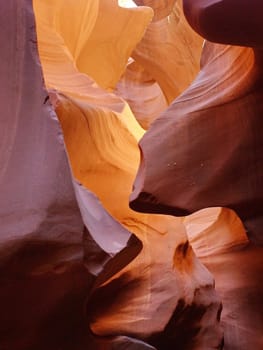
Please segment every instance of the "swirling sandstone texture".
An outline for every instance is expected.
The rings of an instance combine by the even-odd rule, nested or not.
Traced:
[[[203,208],[215,206],[224,206],[235,210],[244,222],[253,241],[262,242],[261,228],[262,224],[262,218],[263,192],[259,190],[262,186],[263,172],[261,160],[263,144],[262,139],[263,124],[261,116],[263,111],[262,94],[262,74],[260,53],[250,48],[217,44],[206,42],[201,59],[201,70],[196,79],[187,90],[173,102],[169,108],[157,119],[141,141],[142,157],[141,166],[135,182],[135,188],[131,197],[131,205],[134,209],[160,213],[167,213],[175,215],[186,215]]]
[[[223,345],[222,324],[224,328],[226,349],[261,349],[260,287],[257,282],[262,273],[262,250],[250,245],[242,223],[234,211],[220,207],[204,209],[187,217],[170,216],[165,205],[156,205],[165,214],[147,213],[148,206],[141,208],[145,213],[133,211],[129,206],[129,198],[140,161],[139,141],[159,114],[163,113],[172,100],[187,88],[197,73],[202,40],[188,25],[183,15],[181,1],[129,1],[131,8],[125,7],[128,1],[106,0],[11,0],[0,5],[0,20],[2,31],[0,42],[2,48],[0,94],[1,109],[0,152],[0,309],[0,350],[7,350],[125,350],[173,350],[177,348],[188,350],[221,349]],[[174,147],[165,131],[160,138],[169,140],[162,152],[149,167],[159,169],[159,164]],[[213,50],[206,47],[202,61],[203,67],[213,56]],[[155,179],[162,186],[172,180],[170,174]],[[174,198],[178,189],[170,187],[168,197]],[[223,319],[220,325],[221,298],[224,304]],[[214,287],[214,278],[203,263],[214,273],[218,291]],[[251,64],[244,59],[242,73]],[[155,122],[143,139],[154,130]],[[157,143],[150,141],[154,151]]]
[[[142,4],[150,6],[154,11],[153,21],[149,24],[143,37],[132,53],[132,57],[121,80],[119,82],[116,89],[118,95],[124,97],[129,104],[135,116],[142,126],[147,129],[157,116],[167,108],[170,103],[188,87],[198,72],[200,56],[203,39],[194,32],[187,23],[182,11],[181,2],[171,1],[137,1],[138,4]]]
[[[38,57],[34,18],[31,1],[9,1],[1,5],[1,21],[3,32],[0,37],[2,51],[1,68],[1,138],[0,157],[1,161],[0,236],[0,275],[1,279],[0,290],[1,309],[0,322],[0,349],[73,349],[77,343],[83,349],[87,336],[83,312],[83,306],[96,276],[106,274],[108,278],[125,266],[137,255],[142,248],[141,243],[110,216],[103,208],[96,198],[73,179],[67,157],[60,125],[49,100],[48,94],[43,84],[43,78]],[[106,264],[114,258],[114,269]]]
[[[173,1],[174,5],[173,8],[169,7],[165,10],[171,9],[168,17],[162,16],[154,21],[149,25],[143,38],[131,55],[159,84],[163,92],[168,104],[169,104],[188,87],[196,75],[199,69],[199,60],[203,39],[194,32],[187,23],[185,17],[183,16],[181,2],[177,2]],[[151,4],[156,13],[161,10],[164,3],[168,1],[142,1]]]
[[[263,111],[262,68],[262,22],[260,18],[262,3],[258,1],[198,1],[184,0],[184,12],[189,22],[198,33],[210,41],[206,41],[202,52],[200,73],[193,82],[155,121],[140,142],[141,154],[141,162],[131,197],[131,207],[139,211],[174,215],[179,216],[194,213],[185,219],[188,235],[199,256],[203,256],[203,260],[215,275],[218,289],[223,299],[224,311],[222,316],[225,332],[225,349],[259,349],[263,348],[262,331],[263,327],[262,285],[262,225],[263,183],[262,152],[263,146],[262,137],[263,125],[261,116]],[[242,235],[234,233],[232,219],[230,220],[231,234],[226,236],[227,226],[223,224],[226,209],[222,209],[218,222],[213,219],[210,225],[209,213],[207,209],[201,212],[196,212],[203,208],[222,206],[236,210],[245,225],[250,239],[254,244],[250,243],[248,247],[235,252],[230,249],[232,243],[242,242]]]
[[[127,349],[171,349],[175,347],[197,349],[213,349],[222,346],[222,334],[220,323],[221,302],[215,291],[213,277],[197,258],[188,241],[184,221],[174,217],[136,213],[129,208],[128,199],[139,162],[138,141],[144,133],[124,99],[112,93],[125,69],[129,57],[142,36],[154,13],[148,6],[129,9],[119,7],[116,1],[47,1],[12,0],[1,4],[0,18],[3,32],[0,37],[3,54],[1,61],[1,146],[0,151],[1,173],[0,223],[1,231],[0,245],[1,257],[0,263],[1,285],[0,350],[71,349],[114,350]]]

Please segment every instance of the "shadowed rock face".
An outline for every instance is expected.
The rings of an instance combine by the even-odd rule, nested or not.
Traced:
[[[215,277],[217,290],[223,301],[223,309],[221,319],[224,330],[225,350],[238,350],[255,349],[260,350],[263,346],[262,332],[263,318],[263,304],[262,300],[263,286],[261,281],[261,277],[263,273],[263,248],[251,244],[243,249],[229,251],[223,254],[215,254],[202,259],[202,261],[209,269]]]
[[[244,222],[252,239],[258,242],[263,242],[261,233],[263,194],[258,189],[262,187],[263,172],[261,164],[263,123],[261,117],[263,111],[262,96],[262,73],[261,66],[252,49],[214,44],[207,42],[204,49],[201,61],[202,65],[201,71],[190,87],[179,97],[172,104],[152,125],[141,141],[142,158],[140,167],[131,197],[131,207],[137,210],[178,215],[186,215],[203,208],[215,206],[224,206],[235,210]]]
[[[188,21],[197,32],[207,39],[221,44],[205,43],[201,60],[201,71],[189,88],[171,104],[152,125],[140,142],[141,152],[141,163],[131,197],[131,207],[139,211],[177,215],[189,215],[184,221],[188,230],[190,240],[195,248],[197,254],[215,276],[217,289],[223,301],[222,319],[225,336],[225,349],[261,349],[263,345],[262,334],[263,321],[262,316],[262,281],[262,247],[257,247],[251,244],[241,249],[234,250],[229,236],[223,237],[229,229],[215,222],[206,229],[199,223],[209,223],[210,218],[202,219],[202,215],[210,215],[208,210],[196,212],[200,209],[219,205],[234,209],[245,223],[250,239],[258,244],[262,244],[262,181],[263,177],[262,158],[262,81],[262,28],[261,13],[262,3],[258,1],[190,1],[184,0],[184,9]],[[232,242],[245,239],[244,235],[235,234],[231,224]],[[218,217],[218,221],[224,222],[226,218]],[[224,209],[219,216],[227,214]],[[238,47],[222,44],[242,45]],[[203,227],[200,235],[196,232]]]
[[[1,139],[0,155],[1,165],[0,232],[0,309],[0,345],[1,349],[24,350],[43,349],[73,349],[78,342],[80,350],[85,348],[93,341],[87,337],[83,307],[86,297],[94,283],[97,275],[106,274],[108,278],[130,262],[141,249],[141,244],[137,239],[127,246],[128,250],[120,262],[115,260],[114,270],[104,267],[106,262],[110,260],[125,248],[131,234],[117,223],[103,208],[95,196],[90,193],[73,180],[65,149],[61,128],[49,101],[47,92],[43,85],[43,78],[37,51],[34,17],[31,1],[11,1],[1,5],[0,15],[5,34],[0,36],[1,45],[4,57],[1,61],[1,75],[0,100],[2,109],[1,118]],[[102,245],[101,232],[106,232],[111,238],[106,241],[106,247]],[[85,224],[90,232],[83,233]]]
[[[188,20],[195,30],[206,38],[223,43],[255,47],[253,49],[215,44],[206,42],[201,59],[201,71],[190,87],[184,91],[158,119],[140,142],[142,153],[141,165],[131,197],[131,207],[137,210],[182,215],[186,215],[203,208],[214,206],[224,206],[234,209],[245,223],[251,238],[261,243],[262,205],[262,192],[257,189],[262,187],[262,123],[261,119],[262,109],[262,54],[260,50],[262,33],[260,17],[256,9],[260,9],[262,4],[256,1],[252,3],[229,1],[184,1],[184,9]],[[173,195],[169,192],[173,188]]]
[[[78,1],[42,0],[30,0],[11,0],[0,5],[0,21],[4,30],[0,40],[2,51],[0,93],[1,108],[0,149],[0,346],[1,350],[76,350],[171,350],[175,348],[197,350],[221,349],[223,345],[220,318],[222,306],[214,287],[214,278],[196,257],[200,256],[217,277],[219,288],[226,306],[223,319],[226,330],[226,346],[243,350],[251,344],[260,349],[261,341],[259,335],[261,318],[253,316],[261,306],[254,281],[260,276],[261,250],[247,247],[235,254],[233,249],[247,244],[247,238],[243,227],[233,212],[218,208],[203,211],[187,218],[134,212],[129,208],[128,201],[140,158],[138,142],[144,133],[122,95],[127,93],[124,88],[116,88],[123,73],[122,82],[133,80],[135,90],[148,85],[148,109],[163,108],[165,95],[167,100],[184,89],[185,79],[180,80],[189,67],[196,67],[200,37],[193,49],[184,48],[183,42],[195,37],[182,16],[180,1],[138,1],[139,8],[120,8],[115,0]],[[239,105],[250,111],[251,94],[258,91],[259,64],[255,62],[252,50],[239,48],[206,45],[202,60],[201,82],[188,100],[186,112],[195,116],[194,106],[204,111],[215,108],[223,101],[227,106],[244,95],[249,102]],[[162,83],[173,69],[180,66],[180,60],[185,61],[177,75],[178,91]],[[145,192],[143,196],[165,213],[174,214],[174,207],[157,201],[155,196]],[[160,128],[162,140],[168,137],[168,143],[155,160],[159,164],[173,145],[166,129]],[[225,263],[233,274],[236,285],[229,286],[229,275],[225,281],[221,262]],[[199,141],[202,135],[196,125],[184,138]],[[175,64],[170,59],[163,72],[162,56],[174,54],[179,57]],[[236,329],[236,337],[231,337],[232,314],[240,316]],[[161,60],[155,66],[149,52],[152,37],[155,55]],[[161,187],[170,182],[170,173],[156,180]],[[241,305],[250,296],[257,306],[250,308],[247,302],[243,313]],[[205,102],[193,100],[197,90],[200,96],[208,92]],[[230,65],[235,79],[229,84],[232,76],[226,63],[222,68],[221,55]],[[158,27],[163,29],[161,37],[151,36]],[[229,152],[234,158],[240,139]],[[238,264],[239,260],[247,265],[243,275]],[[185,153],[185,166],[188,171],[190,154]],[[163,34],[167,35],[165,45],[159,48]],[[228,148],[232,144],[224,132],[223,136]],[[249,148],[253,127],[250,135],[243,148]],[[180,38],[177,51],[172,39]],[[214,91],[223,91],[220,102]],[[128,68],[139,74],[129,77]],[[175,186],[167,198],[174,198]],[[256,101],[260,107],[259,95],[253,95]],[[217,78],[219,67],[223,81]],[[152,171],[156,163],[147,163]],[[245,341],[246,333],[254,334]],[[234,120],[229,117],[228,128]],[[162,95],[158,101],[158,90]],[[202,190],[202,179],[198,178]],[[220,159],[230,159],[229,155]]]
[[[222,0],[184,0],[183,3],[185,14],[191,26],[203,37],[210,41],[225,44],[253,47],[260,49],[263,48],[262,43],[262,35],[263,27],[261,18],[261,14],[263,10],[263,3],[259,0],[248,1],[246,0],[230,0],[226,1]]]
[[[102,272],[109,277],[121,269],[121,265],[115,260],[115,271],[104,268],[105,261],[109,261],[126,246],[131,234],[117,223],[102,207],[94,195],[88,192],[73,180],[64,145],[61,129],[56,116],[49,102],[48,94],[43,85],[43,78],[38,57],[34,18],[31,1],[10,1],[1,5],[0,17],[5,32],[0,37],[3,54],[0,66],[1,72],[0,100],[2,109],[1,118],[1,138],[0,157],[1,165],[0,232],[0,294],[1,304],[0,326],[1,330],[0,339],[1,349],[23,350],[44,349],[74,349],[77,342],[82,350],[92,343],[92,338],[87,339],[83,306],[87,295],[97,276]],[[121,264],[127,265],[140,251],[141,245],[137,239],[127,246],[129,253],[122,256]],[[102,244],[100,232],[106,231],[111,238],[103,250],[97,242]],[[83,238],[84,225],[88,226],[91,233],[86,233],[84,243]],[[94,228],[97,233],[94,241]],[[89,257],[85,259],[87,250]]]
[[[152,15],[152,10],[144,7],[135,10],[119,9],[114,1],[68,2],[66,8],[63,1],[34,1],[38,32],[36,37],[34,17],[31,0],[14,0],[1,4],[0,18],[5,34],[0,37],[3,56],[0,66],[1,72],[0,98],[2,107],[0,160],[1,168],[0,229],[0,275],[1,325],[0,350],[71,349],[113,350],[164,349],[167,333],[170,338],[169,346],[179,344],[186,348],[189,340],[193,349],[201,345],[210,350],[221,342],[222,334],[217,315],[221,304],[215,292],[213,277],[198,260],[187,240],[184,224],[181,219],[163,216],[134,213],[128,206],[128,197],[139,160],[138,139],[144,134],[124,100],[106,91],[116,83],[125,67],[129,55],[141,36]],[[129,20],[131,29],[136,22],[139,28],[127,47],[122,40],[117,69],[112,75],[105,67],[105,80],[97,70],[92,73],[104,88],[99,87],[86,73],[93,70],[94,58],[86,66],[83,57],[96,41],[103,39],[103,24],[111,19],[114,13],[121,20],[105,34],[108,49],[101,50],[118,58],[113,44],[107,33],[118,39]],[[191,324],[191,338],[181,340],[180,329],[187,327],[188,319]],[[110,66],[106,56],[96,53],[106,67]],[[71,31],[64,23],[72,15]],[[62,129],[50,101],[51,99],[58,113]],[[88,190],[89,186],[101,200]],[[44,88],[43,77],[50,93]],[[84,26],[78,26],[80,17]]]

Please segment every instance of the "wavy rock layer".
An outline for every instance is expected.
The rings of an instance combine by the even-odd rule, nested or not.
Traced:
[[[0,339],[1,349],[27,350],[40,349],[74,349],[77,342],[81,350],[94,343],[94,349],[101,347],[86,330],[82,309],[86,298],[97,278],[102,279],[105,275],[109,278],[132,260],[142,248],[140,242],[114,220],[102,207],[97,198],[73,180],[64,145],[63,137],[60,125],[48,99],[48,94],[43,85],[43,78],[38,58],[34,18],[31,3],[27,1],[11,1],[4,4],[1,13],[1,21],[6,33],[0,37],[4,58],[1,62],[1,100],[2,112],[1,116],[2,132],[0,153],[1,165],[1,191],[0,208],[1,226],[0,249],[1,254],[0,265],[1,284],[0,288],[1,310],[0,320],[1,332]],[[113,258],[114,270],[109,265]],[[115,338],[110,345],[115,346]],[[83,228],[85,224],[90,232]],[[116,345],[121,342],[117,338]],[[125,340],[131,344],[133,340]]]
[[[157,1],[147,0],[134,0],[135,3],[139,6],[148,6],[152,8],[154,12],[154,14],[153,21],[157,21],[162,19],[168,17],[171,13],[177,0],[161,0]]]
[[[199,65],[201,50],[203,39],[193,32],[184,17],[182,10],[181,2],[170,1],[137,1],[137,5],[148,5],[154,10],[154,16],[152,22],[148,25],[147,29],[142,39],[133,52],[125,71],[116,88],[116,93],[124,98],[129,104],[136,118],[144,129],[148,129],[150,125],[168,106],[173,100],[187,88],[199,71]]]
[[[48,95],[43,85],[43,78],[38,58],[33,13],[30,1],[11,1],[5,4],[0,18],[6,33],[1,37],[4,59],[1,63],[1,104],[2,108],[1,123],[5,132],[1,138],[1,194],[0,207],[1,227],[0,250],[1,254],[0,267],[1,284],[0,288],[1,310],[0,322],[1,328],[0,343],[2,349],[26,350],[41,349],[71,349],[75,347],[76,341],[83,350],[93,341],[87,334],[82,310],[85,299],[94,282],[96,275],[107,274],[109,278],[114,273],[119,270],[137,255],[141,248],[138,239],[126,245],[132,235],[105,212],[95,197],[72,180],[71,172],[67,158],[61,129],[55,114],[48,100]],[[83,240],[84,223],[99,243],[103,242],[99,233],[111,228],[106,248],[102,249],[88,232],[84,233],[85,246]],[[110,270],[105,264],[115,256],[115,270]],[[124,249],[126,253],[119,262],[118,253]],[[83,263],[87,250],[89,258]],[[91,252],[96,252],[96,257],[92,256]]]
[[[116,87],[115,93],[125,99],[128,103],[136,119],[144,129],[148,129],[150,125],[168,106],[166,99],[159,85],[149,73],[137,62],[130,58],[130,61],[127,65],[125,72],[118,83]]]
[[[229,350],[236,349],[241,350],[252,349],[261,350],[263,346],[262,332],[263,324],[263,305],[262,300],[263,286],[261,281],[263,272],[263,249],[251,244],[244,248],[232,251],[229,250],[223,254],[216,254],[202,259],[202,261],[214,275],[216,280],[216,287],[223,301],[222,322],[224,330],[224,349]]]
[[[263,109],[262,100],[262,75],[259,63],[252,49],[214,44],[206,42],[202,58],[202,69],[193,84],[179,97],[172,104],[155,122],[140,143],[142,151],[142,161],[131,199],[132,207],[139,210],[178,215],[185,215],[203,208],[215,206],[224,206],[235,210],[244,222],[252,239],[258,242],[262,241],[261,228],[262,217],[261,210],[263,197],[260,190],[263,178],[261,162],[262,138],[262,122],[260,117]],[[157,181],[161,178],[167,181]],[[171,195],[171,188],[175,191]]]
[[[247,228],[250,240],[262,245],[262,175],[262,104],[262,54],[260,50],[262,38],[262,30],[257,12],[263,5],[256,1],[252,3],[231,1],[185,1],[184,5],[187,18],[195,30],[204,37],[223,44],[205,43],[201,61],[201,70],[196,79],[151,126],[141,141],[141,163],[131,198],[131,207],[140,211],[182,216],[194,213],[184,219],[189,238],[197,254],[216,277],[216,285],[222,298],[224,307],[222,317],[225,335],[225,349],[261,349],[263,320],[261,294],[262,285],[260,277],[262,273],[262,248],[247,243],[246,235],[239,220],[229,210],[212,208],[196,212],[202,208],[222,206],[234,209],[239,215]],[[231,46],[222,44],[244,45],[249,47]]]
[[[50,89],[50,95],[61,123],[70,160],[74,175],[82,184],[96,193],[107,210],[130,231],[134,232],[143,244],[143,249],[136,259],[119,273],[108,279],[98,280],[87,302],[87,324],[97,336],[127,335],[145,340],[161,349],[165,346],[166,333],[171,333],[170,346],[180,345],[186,347],[190,340],[194,348],[200,343],[211,348],[221,343],[221,332],[218,323],[217,315],[220,305],[214,291],[211,276],[198,262],[188,244],[184,226],[180,219],[136,213],[128,207],[129,194],[139,161],[139,151],[137,143],[143,132],[126,103],[120,98],[103,90],[83,72],[76,69],[74,57],[67,55],[66,40],[58,42],[58,32],[56,27],[46,20],[42,6],[47,6],[44,2],[35,1],[35,8],[38,28],[39,50],[46,82]],[[195,331],[191,337],[182,337],[176,330],[178,322],[182,322],[185,328],[190,316],[191,310],[196,310],[196,317],[191,321],[193,329],[211,329],[214,334],[213,341],[207,336],[210,332]],[[134,13],[149,17],[150,10],[143,8],[125,10],[130,16],[131,23],[135,23]],[[50,17],[59,15],[55,7],[48,12]],[[158,308],[158,318],[152,318]],[[166,254],[162,254],[166,247],[170,247]],[[118,26],[123,23],[121,16]],[[52,52],[52,62],[48,61]],[[113,26],[109,31],[117,30]],[[65,65],[59,64],[64,59]],[[170,285],[171,279],[174,283]]]
[[[120,8],[115,0],[82,1],[33,0],[37,29],[37,39],[31,0],[13,0],[1,5],[0,18],[5,32],[0,38],[3,55],[0,91],[2,128],[0,154],[0,214],[1,222],[0,251],[1,349],[16,350],[57,349],[130,350],[219,349],[223,346],[220,322],[221,304],[214,288],[214,278],[195,256],[200,256],[217,277],[218,287],[226,306],[223,315],[227,347],[248,348],[252,343],[255,348],[261,344],[259,334],[261,318],[254,311],[261,306],[255,281],[261,274],[260,249],[249,246],[243,226],[234,213],[221,208],[205,210],[185,218],[133,212],[129,207],[128,201],[140,157],[138,142],[144,133],[130,109],[140,116],[139,94],[142,101],[147,101],[147,119],[140,118],[146,129],[160,111],[190,83],[196,71],[201,39],[191,32],[181,12],[181,5],[171,1],[136,1],[139,7]],[[226,90],[227,84],[221,84],[210,67],[211,80],[205,82],[210,86],[236,93],[237,101],[240,93],[257,91],[258,64],[254,64],[250,49],[245,57],[241,48],[226,52],[232,68],[240,55],[243,59],[237,68],[239,79]],[[212,62],[220,62],[220,47],[208,47],[204,51],[202,63],[205,68]],[[231,272],[236,284],[230,286],[228,274],[222,274],[222,262]],[[257,301],[254,309],[245,301],[252,296]],[[208,109],[218,99],[208,94]],[[225,66],[222,79],[230,80],[231,75]],[[198,92],[207,92],[207,84],[200,84]],[[161,58],[167,58],[167,66],[162,70]],[[167,206],[158,204],[158,208],[167,214]],[[170,177],[164,177],[159,183],[162,187]],[[194,48],[188,48],[184,43],[195,42]],[[237,260],[247,265],[242,272]],[[243,85],[243,77],[248,78],[249,85]],[[239,323],[232,322],[232,317],[239,317]],[[165,151],[157,160],[166,159]],[[176,54],[176,62],[168,59]],[[130,108],[123,96],[132,103]],[[235,252],[241,245],[245,250]],[[169,81],[169,73],[176,72]],[[198,99],[196,106],[204,106]],[[158,120],[149,131],[154,130]],[[233,294],[237,297],[232,304]]]
[[[180,2],[176,2],[169,16],[150,23],[142,40],[133,52],[132,56],[153,78],[160,86],[166,99],[169,104],[188,87],[195,77],[199,70],[199,63],[201,50],[203,39],[194,32],[188,24],[182,12],[182,7]],[[153,2],[149,1],[154,10],[158,12],[157,7],[161,5],[164,1]]]
[[[184,218],[184,222],[187,232],[188,238],[192,246],[198,257],[204,257],[211,256],[228,252],[247,246],[249,242],[246,232],[242,223],[238,216],[231,210],[224,208],[206,208]]]

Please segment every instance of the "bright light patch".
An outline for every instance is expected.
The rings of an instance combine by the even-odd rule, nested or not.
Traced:
[[[118,0],[118,4],[120,7],[131,8],[133,8],[138,6],[131,0]]]

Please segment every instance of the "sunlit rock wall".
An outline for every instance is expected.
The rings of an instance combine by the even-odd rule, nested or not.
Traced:
[[[140,152],[138,143],[143,136],[141,145],[159,122],[152,122],[167,109],[169,104],[188,87],[198,72],[202,40],[188,25],[183,15],[181,1],[130,1],[130,7],[120,7],[115,0],[79,1],[12,0],[2,4],[0,13],[3,32],[0,38],[2,47],[0,96],[2,109],[1,119],[0,176],[0,237],[1,317],[0,349],[17,350],[53,349],[130,350],[221,349],[223,345],[222,327],[220,323],[221,299],[226,307],[223,311],[223,324],[227,348],[247,349],[252,344],[255,349],[260,349],[259,287],[256,281],[260,273],[260,248],[250,247],[243,225],[234,212],[220,207],[203,210],[185,218],[167,215],[172,213],[160,202],[155,204],[157,214],[148,214],[149,208],[136,199],[131,204],[143,212],[135,212],[129,206],[129,200],[137,170],[145,151]],[[150,170],[161,169],[158,163],[174,150],[170,140],[161,154],[150,163]],[[167,186],[171,180],[171,173],[155,178],[160,185]],[[217,292],[214,287],[214,278],[197,257],[201,258],[216,278]],[[256,300],[254,309],[247,300],[243,311],[241,306],[248,297]],[[247,266],[244,275],[240,277],[239,260]],[[167,198],[175,198],[177,189],[171,187]],[[227,264],[228,274],[221,272],[221,263]],[[169,133],[165,131],[159,141],[169,139]],[[135,194],[140,180],[140,170],[134,188]],[[231,315],[239,318],[239,322],[231,322]],[[236,294],[237,300],[231,304],[232,294]],[[157,143],[150,141],[154,151]],[[154,124],[143,138],[145,130]],[[124,6],[129,2],[119,1]]]
[[[202,52],[200,72],[189,87],[157,118],[140,142],[141,154],[141,161],[131,197],[131,207],[139,211],[180,216],[190,215],[185,220],[189,238],[199,256],[207,256],[204,260],[216,277],[217,288],[222,294],[224,308],[223,319],[225,330],[225,349],[262,348],[262,303],[259,299],[262,294],[262,283],[259,276],[262,272],[262,248],[253,245],[262,245],[262,181],[263,177],[262,158],[262,95],[262,27],[259,14],[263,5],[257,1],[187,1],[183,2],[186,16],[189,22],[198,33],[210,41],[206,41]],[[238,253],[231,252],[231,246],[245,243],[246,235],[237,226],[233,215],[223,209],[215,222],[210,216],[214,209],[196,212],[200,209],[220,206],[230,208],[238,214],[244,223],[249,238],[252,243]],[[251,294],[255,302],[251,303]]]

